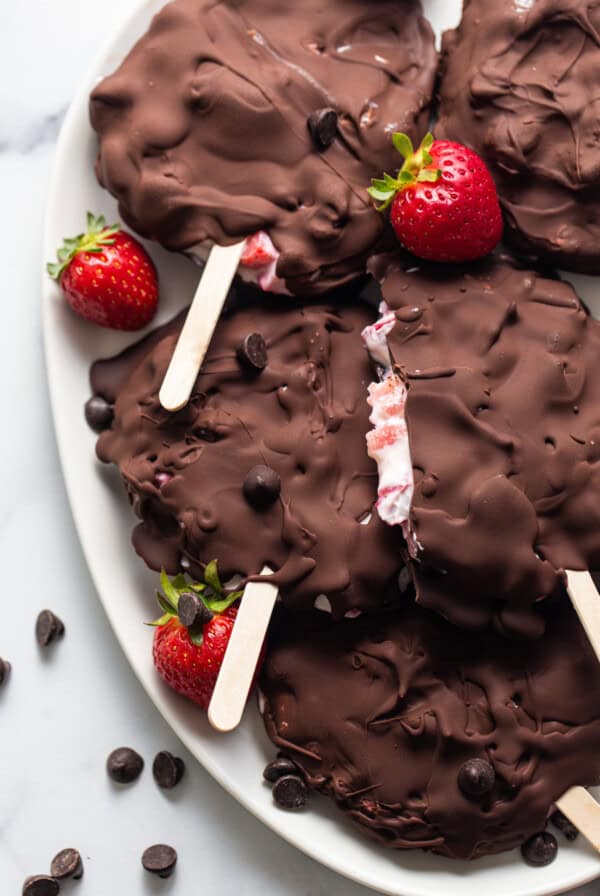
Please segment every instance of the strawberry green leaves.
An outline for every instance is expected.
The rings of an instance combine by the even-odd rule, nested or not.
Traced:
[[[114,245],[114,238],[121,228],[117,225],[107,226],[104,216],[96,216],[88,211],[86,232],[71,238],[66,238],[57,252],[57,262],[52,262],[47,265],[47,272],[52,279],[59,280],[62,275],[76,255],[82,252],[96,254],[100,254],[105,247]]]
[[[433,167],[433,158],[430,151],[434,142],[434,137],[430,132],[426,135],[417,151],[415,151],[411,140],[405,133],[394,133],[392,137],[393,145],[403,158],[404,162],[395,178],[385,172],[383,178],[372,178],[372,185],[367,191],[377,204],[377,211],[383,211],[391,204],[398,192],[415,183],[436,182],[441,175],[441,170]]]

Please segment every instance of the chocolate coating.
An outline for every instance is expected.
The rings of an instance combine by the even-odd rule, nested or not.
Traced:
[[[537,641],[509,640],[494,632],[458,632],[438,616],[409,603],[401,611],[334,623],[324,614],[315,613],[312,619],[291,615],[282,609],[277,616],[261,684],[266,700],[264,715],[268,736],[298,762],[310,786],[332,797],[340,809],[371,838],[388,847],[402,849],[422,848],[463,860],[516,847],[544,828],[553,803],[572,785],[594,785],[600,777],[600,667],[566,597],[548,610],[546,637]],[[459,768],[475,753],[486,757],[495,769],[495,784],[490,794],[478,802],[464,796],[458,785]]]
[[[600,273],[600,178],[598,69],[600,65],[600,6],[596,0],[540,0],[491,3],[487,0],[465,0],[462,21],[458,29],[446,33],[443,40],[440,118],[435,133],[467,144],[484,157],[496,181],[507,225],[505,235],[528,258],[580,272]]]
[[[399,166],[389,133],[399,129],[419,140],[427,126],[437,60],[432,29],[423,17],[419,0],[300,0],[294,3],[292,23],[288,5],[275,0],[176,0],[166,6],[114,75],[101,82],[91,96],[91,121],[101,140],[96,172],[101,184],[117,197],[122,218],[139,233],[174,250],[187,250],[207,240],[226,245],[261,230],[267,231],[280,254],[276,272],[291,292],[300,295],[320,294],[362,272],[367,253],[383,232],[385,219],[375,211],[365,191],[373,175]],[[329,106],[339,114],[336,140],[319,152],[306,125],[310,114]]]
[[[586,314],[571,285],[516,268],[507,260],[491,259],[469,269],[406,265],[398,258],[374,260],[373,269],[383,282],[383,295],[398,317],[388,341],[392,355],[408,386],[406,413],[415,483],[410,522],[418,560],[412,564],[419,601],[462,627],[486,626],[492,619],[500,629],[540,635],[542,622],[535,610],[536,601],[557,591],[564,569],[599,569],[600,559],[600,324]]]
[[[260,296],[260,301],[221,319],[188,407],[174,415],[162,410],[157,397],[181,324],[181,317],[116,359],[99,362],[92,369],[93,391],[116,403],[113,427],[100,436],[97,448],[99,459],[117,464],[141,524],[134,533],[134,547],[151,568],[176,573],[181,567],[199,578],[202,564],[218,559],[222,582],[237,574],[245,578],[259,575],[265,565],[272,569],[283,600],[294,609],[310,609],[319,595],[326,594],[337,617],[352,609],[376,609],[397,595],[401,534],[384,525],[375,512],[366,525],[361,523],[373,510],[377,485],[376,467],[366,454],[365,436],[369,423],[366,390],[371,368],[359,334],[372,317],[372,310],[365,304],[299,306],[294,302]],[[281,479],[281,495],[269,507],[254,508],[243,496],[244,477],[253,467],[263,464],[273,469]],[[268,365],[258,378],[237,362],[236,351],[245,333],[258,329],[268,345]]]

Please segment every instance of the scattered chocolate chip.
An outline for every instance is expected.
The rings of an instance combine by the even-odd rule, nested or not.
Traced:
[[[304,780],[297,774],[288,774],[278,778],[274,784],[273,789],[273,797],[278,806],[285,809],[294,811],[302,809],[306,805],[308,797],[308,789]]]
[[[122,784],[128,784],[133,782],[141,775],[144,765],[144,761],[140,755],[132,749],[125,747],[114,749],[107,759],[107,769],[109,776],[114,782]]]
[[[26,879],[23,886],[22,892],[22,896],[57,896],[60,890],[60,886],[57,880],[51,877],[44,875],[36,875]]]
[[[253,371],[262,371],[267,366],[268,360],[268,356],[266,342],[260,333],[251,333],[246,336],[238,349],[237,354],[240,361]]]
[[[159,844],[146,849],[142,857],[142,864],[145,869],[151,873],[157,875],[162,878],[166,878],[170,877],[174,870],[177,860],[177,853],[173,848],[167,845]]]
[[[295,763],[286,757],[279,757],[268,764],[263,771],[263,776],[265,780],[271,783],[275,783],[280,778],[286,775],[299,775],[299,770]]]
[[[560,831],[569,842],[573,842],[579,837],[579,831],[565,815],[561,811],[557,810],[550,816],[550,821],[554,827]]]
[[[0,658],[0,686],[6,681],[9,675],[11,670],[11,666],[9,662]]]
[[[558,845],[555,837],[550,833],[545,831],[534,835],[521,846],[521,852],[526,863],[534,867],[540,867],[548,865],[553,862],[557,855],[558,849]]]
[[[338,123],[338,115],[335,109],[329,107],[325,107],[311,113],[307,121],[308,128],[316,148],[320,150],[326,150],[333,142],[336,135]]]
[[[247,502],[253,507],[258,510],[264,510],[273,504],[279,497],[281,490],[281,480],[276,471],[269,467],[264,465],[258,465],[249,472],[244,480],[243,489],[244,496]]]
[[[63,623],[52,611],[46,609],[40,612],[37,618],[35,630],[37,642],[42,647],[47,647],[55,640],[63,635],[65,630]]]
[[[485,796],[493,789],[495,781],[495,774],[493,766],[486,760],[479,758],[475,758],[466,761],[459,770],[458,777],[458,784],[464,795],[474,798],[479,798]]]
[[[98,433],[102,432],[111,426],[114,418],[114,407],[104,399],[99,396],[92,396],[85,405],[85,418],[91,429]]]
[[[52,877],[59,880],[69,879],[78,880],[83,876],[83,865],[80,853],[76,849],[70,848],[66,848],[58,853],[52,861],[50,871]]]
[[[161,751],[156,755],[153,765],[153,775],[156,782],[162,789],[172,789],[180,782],[185,770],[185,766],[182,759],[174,756],[168,751]]]
[[[205,604],[198,595],[191,592],[185,592],[180,595],[178,606],[178,618],[185,627],[192,628],[200,625],[204,625],[211,621],[214,615]]]

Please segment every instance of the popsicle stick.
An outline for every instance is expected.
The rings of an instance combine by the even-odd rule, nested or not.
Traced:
[[[213,246],[205,265],[194,297],[159,394],[159,399],[162,407],[169,411],[177,411],[184,407],[188,402],[199,371],[203,362],[245,246],[245,240],[237,244],[225,247],[217,245]]]
[[[600,805],[586,789],[578,786],[570,789],[556,804],[558,808],[571,822],[590,843],[596,851],[600,852]]]
[[[586,571],[567,570],[567,589],[572,602],[593,649],[600,661],[600,596],[590,573]]]
[[[242,717],[260,654],[278,594],[278,589],[268,582],[249,583],[244,593],[208,710],[208,717],[211,725],[218,731],[229,732],[236,728]],[[260,575],[271,575],[273,571],[266,566]]]

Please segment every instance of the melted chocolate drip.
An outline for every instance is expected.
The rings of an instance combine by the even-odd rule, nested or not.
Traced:
[[[310,305],[303,309],[293,302],[258,297],[260,302],[221,319],[187,409],[172,415],[161,409],[157,395],[181,326],[182,316],[115,359],[95,363],[91,376],[93,391],[115,405],[113,427],[100,436],[97,449],[100,460],[118,464],[134,509],[143,521],[134,534],[134,547],[151,568],[176,572],[182,566],[198,577],[201,564],[218,559],[223,581],[238,573],[244,578],[256,576],[266,564],[273,569],[284,601],[293,608],[308,610],[320,594],[326,594],[337,617],[352,609],[367,610],[380,607],[397,596],[397,576],[401,566],[399,533],[384,525],[373,511],[377,484],[377,470],[366,454],[365,435],[369,424],[366,388],[370,375],[368,360],[360,338],[361,329],[372,320],[372,311],[365,305]],[[269,506],[254,508],[242,493],[246,475],[258,465],[268,465],[281,479],[281,495]],[[246,333],[259,331],[267,344],[267,367],[258,374],[239,361],[238,348]]]
[[[491,3],[487,0],[466,0],[460,27],[444,35],[440,117],[435,134],[466,143],[484,157],[496,180],[507,226],[505,235],[529,258],[576,271],[600,274],[600,100],[597,87],[600,62],[600,4],[595,0],[537,0]]]
[[[260,230],[267,230],[280,254],[277,271],[291,292],[301,295],[321,293],[363,272],[369,249],[382,235],[385,219],[375,211],[365,190],[374,174],[399,166],[389,133],[402,130],[418,141],[427,127],[437,61],[433,33],[415,0],[296,0],[291,24],[288,4],[273,0],[176,0],[166,6],[114,75],[103,81],[91,95],[91,118],[101,140],[96,172],[101,184],[118,198],[121,216],[134,230],[175,250],[187,250],[207,240],[227,245]],[[308,117],[328,106],[338,113],[337,138],[319,153],[307,126]]]
[[[340,809],[370,837],[385,846],[400,849],[422,848],[464,860],[517,847],[544,827],[554,801],[573,785],[595,785],[600,777],[600,669],[588,641],[565,596],[549,611],[545,638],[532,642],[516,639],[510,641],[492,632],[456,634],[456,630],[431,612],[408,605],[402,611],[333,624],[323,613],[305,621],[282,610],[278,615],[261,683],[266,699],[264,717],[268,735],[302,770],[311,786],[333,798]],[[464,763],[475,758],[486,759],[496,774],[492,790],[476,801],[460,792],[459,775]]]
[[[408,382],[407,421],[416,483],[410,519],[420,558],[412,564],[420,602],[461,626],[478,627],[493,621],[502,629],[541,635],[541,619],[535,612],[536,601],[557,591],[563,569],[600,568],[600,324],[586,314],[571,285],[515,268],[508,260],[490,259],[468,269],[435,266],[407,267],[396,257],[380,257],[371,266],[381,281],[384,298],[393,310],[418,308],[423,312],[412,321],[401,313],[388,339],[393,358]],[[417,370],[429,371],[428,377],[414,377]]]

